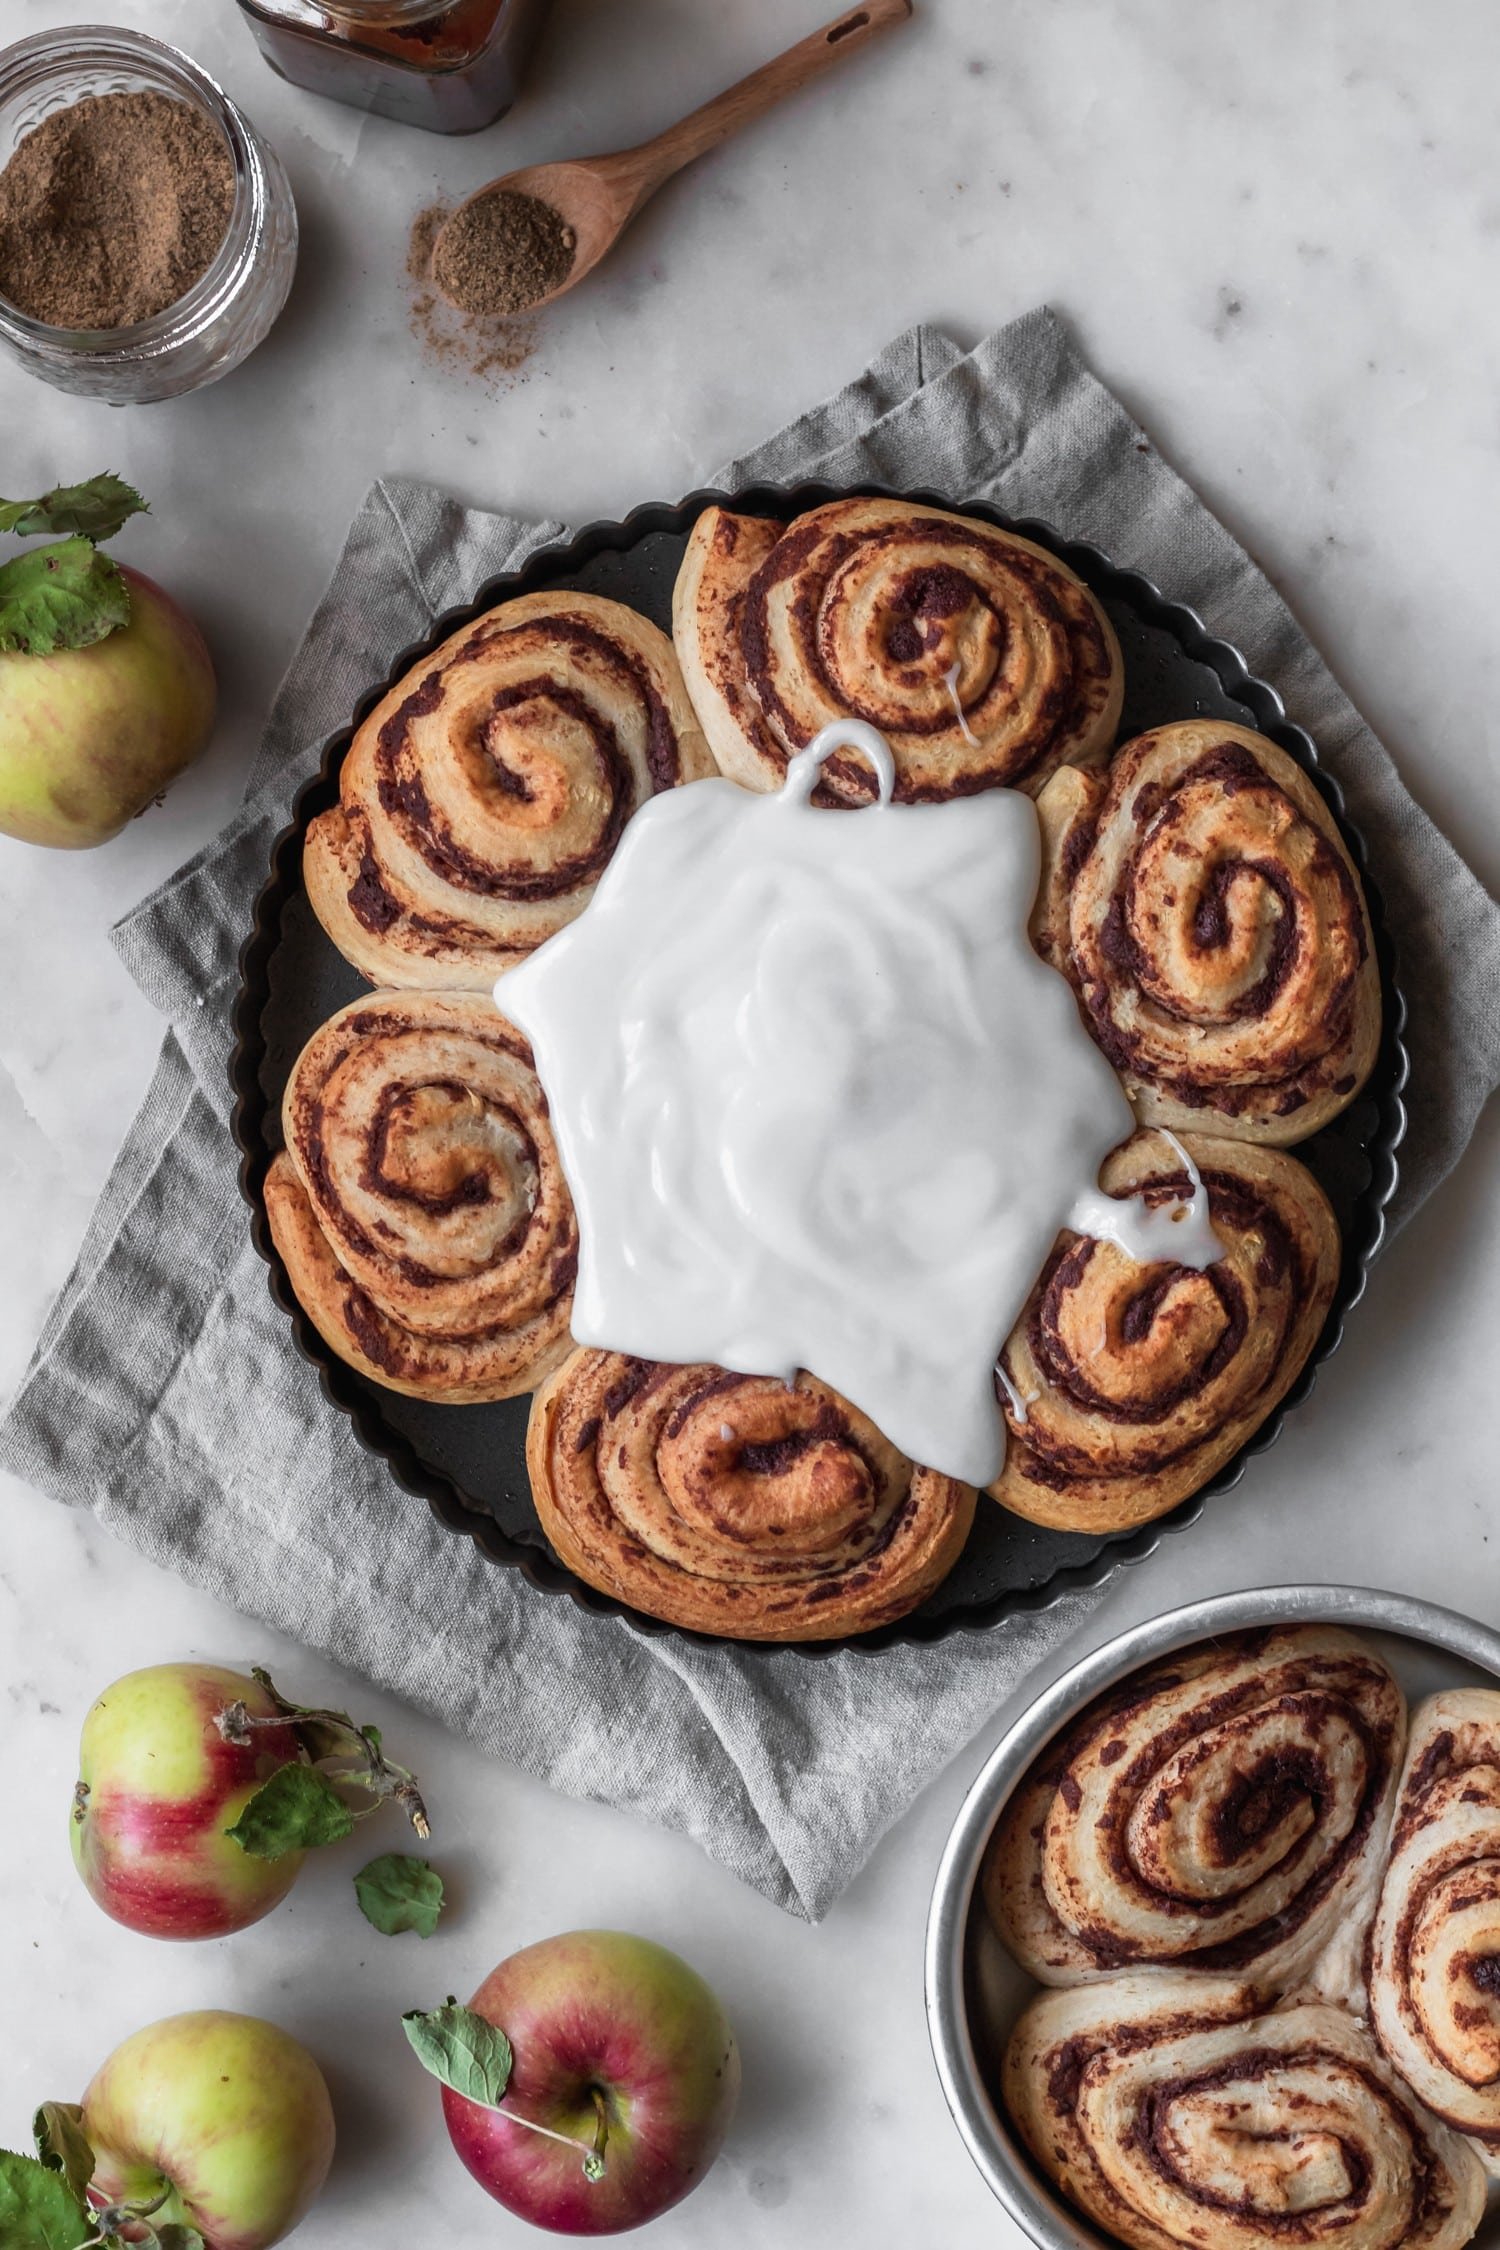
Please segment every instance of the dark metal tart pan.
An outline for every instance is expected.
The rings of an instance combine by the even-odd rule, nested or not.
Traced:
[[[532,1507],[524,1460],[527,1400],[457,1408],[408,1399],[380,1388],[337,1359],[297,1306],[268,1230],[261,1188],[280,1139],[279,1104],[287,1072],[307,1037],[330,1014],[367,988],[318,928],[301,885],[302,840],[309,820],[336,802],[340,764],[360,720],[415,661],[481,612],[517,594],[550,589],[581,589],[630,604],[669,631],[672,590],[688,531],[706,505],[731,501],[738,510],[788,520],[850,489],[806,484],[693,494],[679,503],[641,506],[621,522],[598,522],[477,588],[472,603],[441,615],[421,641],[399,652],[325,753],[276,846],[243,953],[230,1071],[241,1181],[256,1247],[268,1265],[270,1286],[332,1407],[348,1415],[357,1439],[452,1531],[469,1537],[495,1563],[520,1570],[533,1586],[598,1613],[621,1616],[645,1635],[701,1639],[626,1608],[578,1580],[548,1549]],[[985,1504],[955,1572],[918,1612],[853,1641],[799,1644],[805,1655],[934,1643],[954,1633],[987,1630],[1142,1561],[1240,1482],[1250,1459],[1272,1445],[1337,1343],[1383,1237],[1405,1122],[1402,1094],[1408,1069],[1394,950],[1360,837],[1308,734],[1289,722],[1275,689],[1252,676],[1239,653],[1138,573],[1119,569],[1094,547],[1065,539],[1046,525],[923,491],[900,495],[1020,532],[1058,555],[1095,590],[1113,621],[1125,656],[1126,689],[1121,738],[1169,720],[1206,715],[1251,725],[1279,744],[1309,773],[1332,811],[1366,886],[1383,991],[1385,1028],[1378,1063],[1362,1096],[1330,1126],[1296,1149],[1331,1197],[1344,1238],[1342,1274],[1326,1326],[1299,1382],[1241,1451],[1199,1492],[1155,1523],[1115,1536],[1055,1532]],[[330,1533],[336,1536],[338,1497],[332,1494]]]

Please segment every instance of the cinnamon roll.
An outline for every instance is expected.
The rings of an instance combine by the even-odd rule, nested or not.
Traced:
[[[1126,1976],[1087,1990],[1042,1994],[1024,2012],[1009,2043],[1003,2070],[1004,2105],[1037,2163],[1077,2207],[1132,2250],[1262,2250],[1268,2242],[1309,2250],[1457,2250],[1472,2238],[1485,2211],[1483,2171],[1466,2143],[1421,2108],[1360,2025],[1339,2009],[1320,2003],[1289,2004],[1266,2014],[1252,1985],[1157,1974]]]
[[[582,1349],[561,1366],[533,1399],[527,1451],[533,1496],[544,1529],[561,1559],[585,1581],[649,1615],[703,1633],[766,1642],[826,1639],[869,1630],[905,1615],[942,1581],[963,1547],[975,1509],[973,1489],[913,1464],[888,1443],[867,1417],[814,1377],[800,1373],[793,1385],[707,1366],[674,1366]]]
[[[1039,809],[1048,859],[1032,933],[1041,951],[1071,977],[1094,1036],[1121,1075],[1141,1122],[1197,1129],[1284,1147],[1310,1136],[1352,1101],[1373,1067],[1380,1035],[1380,984],[1361,884],[1331,815],[1312,782],[1286,753],[1257,733],[1219,721],[1195,720],[1161,727],[1122,746],[1103,776],[1058,775]]]
[[[412,668],[360,726],[341,769],[339,805],[310,822],[303,861],[308,898],[335,946],[372,982],[397,987],[482,989],[582,910],[636,806],[659,791],[714,771],[668,641],[647,619],[615,602],[571,592],[531,594],[503,604],[462,629]]]
[[[1025,539],[971,519],[900,500],[850,498],[822,506],[786,525],[714,507],[697,519],[674,595],[674,636],[685,676],[719,767],[748,788],[779,789],[789,759],[832,719],[854,717],[879,727],[892,745],[900,801],[940,800],[1006,784],[1034,792],[1064,759],[1083,766],[1106,755],[1118,725],[1123,689],[1121,652],[1096,597],[1059,559]],[[870,801],[874,785],[868,766],[849,753],[829,760],[815,802],[857,806]]]
[[[982,1892],[992,1924],[1016,1959],[1044,1984],[1095,1982],[1121,1969],[1159,1966],[1243,1975],[1273,1990],[1305,1976],[1337,1930],[1369,1919],[1391,1815],[1404,1731],[1404,1698],[1392,1674],[1376,1655],[1336,1628],[1308,1627],[1241,1634],[1185,1651],[1109,1690],[1051,1744],[1007,1803],[986,1855]]]
[[[1427,2106],[1474,2142],[1488,2170],[1500,2177],[1500,1691],[1450,1689],[1416,1707],[1398,1802],[1389,1863],[1369,1944],[1366,1968],[1370,2022],[1383,2051]]]
[[[264,1191],[270,1228],[298,1300],[335,1353],[385,1387],[446,1404],[494,1400],[524,1393],[567,1352],[577,1244],[575,1219],[528,1047],[487,1001],[471,994],[385,992],[343,1008],[308,1041],[291,1074],[282,1107],[286,1148],[273,1164]]]
[[[1117,1198],[1142,1192],[1152,1204],[1181,1199],[1190,1190],[1184,1151],[1200,1173],[1224,1256],[1202,1272],[1166,1262],[1143,1266],[1111,1243],[1068,1231],[1060,1237],[1001,1353],[999,1366],[1007,1432],[1006,1467],[990,1491],[1007,1509],[1034,1522],[1078,1531],[1114,1531],[1155,1519],[1204,1485],[1265,1419],[1298,1377],[1325,1323],[1340,1268],[1341,1240],[1335,1216],[1310,1172],[1284,1152],[1198,1136],[1142,1132],[1110,1155],[1100,1174],[1103,1190]]]

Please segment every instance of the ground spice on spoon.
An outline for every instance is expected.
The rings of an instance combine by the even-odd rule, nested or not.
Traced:
[[[576,252],[576,234],[553,206],[535,197],[501,189],[463,205],[442,231],[432,260],[432,276],[445,297],[462,311],[483,317],[509,318],[528,310],[562,286],[571,272]]]
[[[229,149],[211,120],[180,99],[148,89],[85,97],[47,117],[21,141],[0,174],[0,294],[28,317],[67,330],[103,330],[132,325],[168,309],[208,270],[224,239],[234,205],[235,181]]]

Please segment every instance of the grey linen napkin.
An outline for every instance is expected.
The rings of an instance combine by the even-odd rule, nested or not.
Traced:
[[[1076,1594],[1040,1615],[932,1648],[827,1658],[650,1643],[484,1562],[361,1451],[297,1354],[250,1242],[226,1120],[225,1060],[237,954],[275,837],[320,748],[396,651],[481,584],[563,530],[462,509],[430,487],[386,478],[369,493],[275,706],[242,813],[116,931],[120,955],[170,1023],[158,1070],[0,1435],[0,1461],[210,1592],[405,1696],[495,1755],[513,1759],[568,1793],[607,1800],[688,1833],[728,1868],[791,1911],[816,1920],[846,1886],[885,1830],[1026,1675],[1081,1623],[1099,1596]],[[1266,580],[1084,365],[1054,317],[1039,310],[968,352],[928,327],[903,334],[846,390],[719,474],[720,485],[809,477],[928,486],[1044,517],[1155,578],[1233,640],[1317,738],[1366,834],[1415,1000],[1413,1117],[1396,1216],[1404,1220],[1455,1163],[1500,1072],[1500,910],[1404,790],[1392,765]]]

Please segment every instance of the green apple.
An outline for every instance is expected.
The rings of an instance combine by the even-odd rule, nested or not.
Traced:
[[[227,1742],[215,1721],[237,1701],[259,1722],[275,1721],[278,1706],[255,1679],[214,1665],[181,1662],[148,1667],[120,1678],[97,1698],[84,1720],[70,1831],[74,1860],[93,1899],[115,1920],[143,1934],[172,1939],[220,1937],[257,1921],[286,1895],[303,1863],[300,1851],[269,1860],[247,1853],[228,1833],[272,1771],[299,1758],[298,1736],[290,1725],[263,1724],[245,1745]]]
[[[122,566],[130,595],[130,620],[91,645],[39,655],[19,650],[0,653],[0,831],[31,843],[64,848],[95,847],[117,833],[204,750],[212,730],[216,700],[215,675],[206,645],[194,622],[151,580]]]
[[[83,2128],[97,2161],[89,2195],[98,2204],[159,2204],[153,2223],[176,2221],[196,2227],[214,2250],[267,2250],[299,2224],[322,2186],[331,2162],[336,2130],[327,2088],[316,2062],[294,2038],[269,2022],[230,2012],[202,2011],[173,2016],[135,2033],[109,2056],[83,2095]]]

